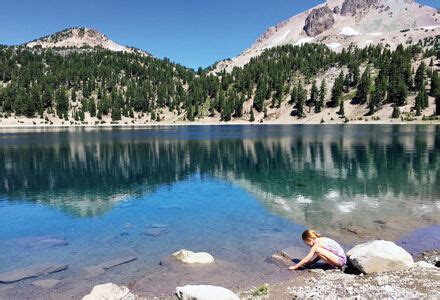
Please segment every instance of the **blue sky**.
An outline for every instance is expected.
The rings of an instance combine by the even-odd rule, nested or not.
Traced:
[[[73,1],[53,0],[0,0],[0,43],[9,45],[18,44],[70,27],[89,27],[97,29],[118,43],[136,47],[147,51],[158,57],[167,57],[174,61],[193,68],[208,66],[218,60],[234,56],[252,44],[259,35],[265,31],[268,27],[322,2],[318,0],[206,0],[77,0]],[[440,0],[423,0],[419,2],[432,6],[440,6]]]

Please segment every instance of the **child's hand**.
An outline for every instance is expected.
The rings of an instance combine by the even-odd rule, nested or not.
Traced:
[[[293,271],[291,270],[297,270],[296,264],[295,266],[291,266],[287,269],[289,270]]]

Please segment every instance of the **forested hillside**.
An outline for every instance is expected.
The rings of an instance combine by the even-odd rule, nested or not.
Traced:
[[[300,46],[287,45],[266,50],[261,56],[254,58],[243,68],[236,68],[230,73],[213,74],[209,69],[194,71],[177,64],[137,53],[117,52],[98,48],[83,48],[79,49],[61,48],[52,49],[0,46],[0,103],[2,119],[26,117],[35,119],[34,124],[52,124],[60,120],[66,124],[131,123],[145,123],[165,121],[193,121],[210,119],[225,121],[238,120],[254,122],[275,119],[284,110],[289,110],[290,119],[295,120],[319,113],[328,108],[337,108],[341,121],[351,121],[345,115],[344,105],[348,103],[368,108],[366,115],[372,116],[386,104],[392,104],[393,112],[389,117],[400,118],[400,107],[408,105],[408,98],[414,98],[410,118],[416,118],[423,113],[425,118],[434,118],[433,114],[440,114],[440,81],[438,72],[440,57],[440,37],[436,36],[407,47],[399,46],[393,51],[381,46],[371,46],[361,49],[352,47],[337,53],[323,45],[311,44]],[[436,104],[429,115],[423,112],[431,102]],[[329,79],[328,73],[338,73]]]

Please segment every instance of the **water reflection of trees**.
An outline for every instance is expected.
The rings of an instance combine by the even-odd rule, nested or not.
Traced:
[[[295,218],[314,219],[320,217],[334,219],[341,216],[328,203],[331,195],[337,203],[350,202],[352,198],[363,196],[375,199],[392,195],[393,199],[409,198],[436,206],[440,197],[440,127],[395,127],[385,130],[380,127],[369,127],[357,134],[358,127],[338,127],[324,132],[309,130],[303,134],[299,128],[295,134],[273,137],[266,135],[262,138],[220,138],[212,140],[194,140],[155,138],[147,139],[101,139],[72,142],[68,140],[55,143],[10,143],[0,149],[0,193],[14,201],[21,199],[37,200],[75,210],[73,205],[65,204],[82,199],[86,205],[93,206],[95,200],[102,204],[108,202],[102,209],[78,209],[69,213],[92,215],[109,209],[117,196],[152,191],[159,186],[173,184],[199,172],[203,176],[215,176],[245,185],[267,202],[270,208],[288,216],[289,210],[299,210],[300,216],[293,213]],[[387,210],[386,206],[380,205],[380,209]],[[275,205],[273,199],[279,200]]]

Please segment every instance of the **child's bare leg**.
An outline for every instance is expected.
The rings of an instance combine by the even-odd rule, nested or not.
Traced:
[[[318,255],[315,255],[308,263],[307,262],[305,266],[310,266],[316,263],[317,262],[321,259]]]
[[[321,259],[324,261],[328,264],[335,267],[340,267],[339,257],[334,254],[331,252],[321,247],[320,247],[316,249],[316,252],[320,259]]]

